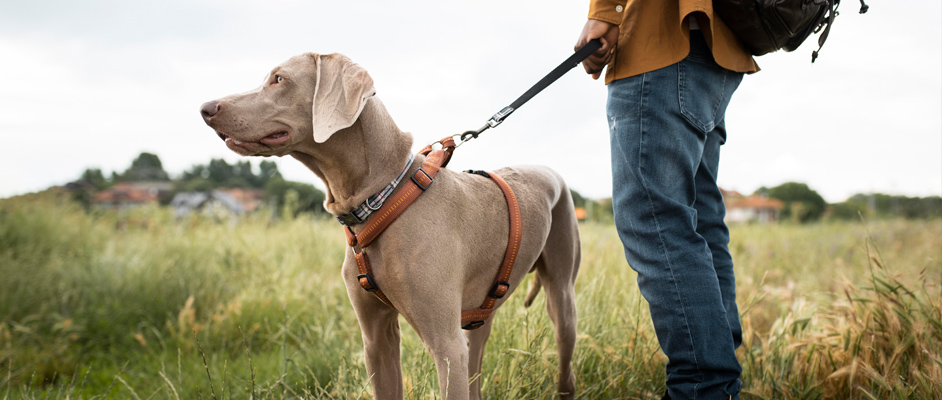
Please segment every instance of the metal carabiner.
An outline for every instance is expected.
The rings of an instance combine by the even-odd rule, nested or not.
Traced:
[[[486,130],[492,126],[489,124],[487,124],[476,130],[467,131],[459,135],[462,143],[466,142],[477,137]]]

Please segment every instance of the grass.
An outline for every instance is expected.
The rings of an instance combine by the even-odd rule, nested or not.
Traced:
[[[86,213],[54,193],[0,201],[0,399],[191,399],[372,398],[357,324],[338,273],[344,249],[343,234],[333,221],[309,217],[271,222],[266,212],[234,222],[202,217],[175,220],[169,210],[156,208]],[[738,354],[744,368],[744,399],[934,399],[942,392],[942,221],[890,221],[805,225],[733,226],[731,250],[735,261],[745,338]],[[664,392],[664,357],[657,347],[647,310],[611,225],[582,224],[584,258],[577,288],[580,332],[575,361],[580,399],[648,399]],[[543,399],[554,397],[556,374],[555,344],[541,294],[534,306],[525,310],[520,294],[501,307],[487,351],[482,382],[486,398]],[[417,335],[403,321],[402,358],[406,399],[437,398],[438,388],[434,366]]]

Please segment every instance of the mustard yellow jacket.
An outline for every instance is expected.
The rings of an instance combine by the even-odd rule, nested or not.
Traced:
[[[718,64],[731,71],[750,73],[758,71],[758,66],[749,52],[745,49],[723,21],[713,14],[712,0],[590,0],[589,18],[619,25],[620,31],[614,57],[607,67],[605,83],[666,67],[682,60],[689,52],[690,27],[686,16],[693,14]]]

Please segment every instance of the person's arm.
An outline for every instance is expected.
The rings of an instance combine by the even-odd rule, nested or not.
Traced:
[[[574,49],[579,49],[591,40],[597,38],[601,40],[603,46],[582,63],[587,73],[592,75],[593,79],[597,79],[601,76],[601,72],[611,59],[613,54],[613,50],[618,39],[620,22],[625,11],[625,0],[593,0],[590,4],[588,19]]]

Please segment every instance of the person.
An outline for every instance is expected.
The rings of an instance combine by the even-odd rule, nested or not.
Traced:
[[[602,48],[582,63],[587,73],[597,80],[606,66],[605,81],[608,87],[607,116],[610,134],[613,181],[613,203],[616,226],[629,264],[637,273],[638,287],[647,302],[659,344],[668,358],[666,399],[738,399],[742,384],[739,378],[742,370],[734,352],[743,340],[736,301],[733,263],[728,248],[729,239],[722,196],[716,182],[720,151],[727,138],[724,116],[729,102],[744,74],[759,71],[756,63],[723,22],[714,15],[711,2],[694,0],[590,0],[588,19],[577,42],[576,49],[595,37],[602,41]]]

